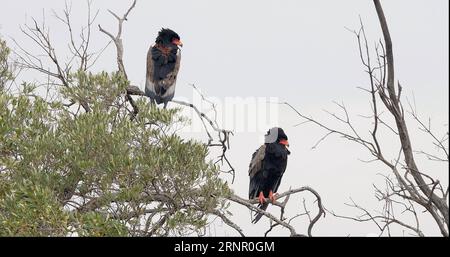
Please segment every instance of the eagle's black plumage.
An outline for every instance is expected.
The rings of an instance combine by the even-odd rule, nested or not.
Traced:
[[[288,149],[288,138],[282,128],[271,128],[265,136],[265,144],[260,147],[252,156],[251,162],[249,166],[249,174],[250,178],[249,191],[249,199],[259,198],[259,203],[258,208],[266,210],[269,204],[262,198],[271,198],[273,201],[273,195],[270,193],[276,193],[280,184],[281,180],[286,168],[288,156],[290,153]],[[262,216],[262,214],[257,214],[252,222],[256,224]]]
[[[147,68],[145,93],[152,101],[158,104],[164,103],[164,107],[166,107],[167,103],[173,99],[175,91],[176,81],[180,65],[181,56],[178,46],[182,46],[179,35],[171,29],[162,29],[159,33],[154,45],[150,47],[147,56]]]

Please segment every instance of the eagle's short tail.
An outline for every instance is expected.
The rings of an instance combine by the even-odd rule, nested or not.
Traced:
[[[255,224],[260,220],[263,215],[262,213],[257,212],[255,215],[254,219],[252,221],[253,224]],[[267,208],[269,204],[270,203],[266,202],[264,204],[260,204],[259,203],[258,208],[265,211]]]

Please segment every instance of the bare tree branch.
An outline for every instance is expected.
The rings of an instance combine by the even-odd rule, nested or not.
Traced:
[[[234,229],[243,237],[245,237],[245,234],[244,234],[242,229],[236,224],[233,222],[222,213],[220,211],[216,210],[215,210],[211,212],[211,213],[221,218],[223,222],[229,226]]]
[[[132,10],[136,5],[136,0],[134,0],[132,4],[129,8],[127,12],[121,17],[120,17],[112,11],[108,10],[118,21],[118,31],[116,36],[109,32],[103,29],[100,24],[98,26],[100,31],[107,35],[114,43],[116,47],[117,53],[117,59],[118,69],[123,75],[125,79],[129,79],[128,78],[124,65],[123,60],[123,54],[124,50],[123,43],[121,36],[122,36],[123,22],[127,20],[128,16]],[[139,111],[138,107],[131,96],[133,91],[134,93],[136,88],[132,88],[130,91],[127,89],[126,99],[130,104],[133,108],[132,119],[137,115]],[[142,95],[144,94],[139,94]]]
[[[291,232],[291,236],[306,236],[297,233],[295,229],[290,223],[291,220],[304,214],[297,215],[290,220],[289,222],[285,222],[283,217],[284,211],[290,196],[302,192],[307,191],[313,194],[316,198],[319,211],[315,217],[310,221],[308,228],[308,236],[312,237],[312,230],[317,221],[319,220],[322,215],[325,216],[325,208],[323,207],[320,195],[313,189],[307,186],[299,188],[295,189],[291,189],[278,195],[277,200],[281,199],[286,197],[285,201],[281,203],[277,201],[273,202],[272,204],[281,208],[282,212],[280,219],[274,216],[268,212],[260,209],[254,205],[258,203],[258,199],[247,200],[233,194],[228,197],[229,200],[244,206],[253,211],[262,214],[271,220],[274,224],[270,226],[269,230],[265,234],[267,235],[274,227],[279,225],[286,228]],[[270,198],[265,201],[271,202]]]
[[[398,95],[395,91],[394,68],[394,60],[392,46],[392,42],[386,19],[379,0],[374,0],[374,3],[382,30],[385,42],[388,72],[388,77],[386,86],[388,90],[391,103],[391,107],[390,110],[395,119],[397,126],[405,160],[407,166],[421,190],[425,195],[430,197],[432,203],[438,210],[444,219],[445,225],[441,223],[441,218],[435,219],[439,226],[443,235],[448,237],[449,215],[449,208],[445,199],[439,197],[426,185],[422,176],[418,171],[420,171],[416,164],[414,157],[410,138],[404,117],[399,99],[400,99],[400,84],[399,86]],[[432,207],[426,209],[432,213]],[[435,217],[438,216],[431,214]]]
[[[381,215],[373,215],[367,210],[353,202],[350,206],[364,212],[360,218],[349,218],[358,221],[372,221],[377,225],[381,232],[387,231],[388,235],[391,235],[390,224],[396,224],[413,231],[420,236],[424,236],[420,229],[417,214],[413,204],[419,205],[424,208],[430,213],[443,236],[448,236],[448,214],[447,195],[439,181],[426,174],[417,167],[413,149],[405,120],[403,107],[401,103],[401,94],[403,89],[399,82],[395,86],[394,71],[394,61],[391,38],[385,17],[379,1],[374,0],[375,7],[383,33],[384,43],[380,42],[375,48],[377,55],[376,60],[379,66],[373,67],[364,27],[360,18],[361,28],[357,31],[352,31],[357,39],[360,59],[369,77],[370,88],[363,90],[370,94],[370,103],[372,110],[372,115],[368,116],[373,120],[370,139],[363,138],[351,122],[346,107],[342,104],[335,103],[344,114],[344,117],[327,111],[334,119],[346,125],[348,129],[347,131],[337,130],[301,113],[289,103],[282,103],[298,114],[301,119],[306,121],[302,123],[313,124],[325,130],[325,135],[318,140],[314,147],[321,143],[331,135],[338,135],[350,141],[356,142],[368,150],[373,157],[387,166],[395,177],[395,181],[385,176],[387,186],[384,191],[375,187],[376,196],[379,201],[384,201],[384,207]],[[393,161],[384,156],[379,137],[379,124],[383,124],[390,129],[399,140],[401,148],[398,154]],[[431,131],[430,122],[426,124],[418,119],[417,111],[411,107],[411,112],[423,131],[431,135],[434,145],[444,152],[446,157],[441,158],[425,153],[429,159],[442,160],[448,159],[448,149],[443,145],[448,139],[448,133],[440,140]],[[403,213],[407,212],[413,215],[416,221],[416,225],[411,225],[397,218],[394,212],[394,205],[404,208]],[[380,119],[383,107],[387,109],[395,122],[396,130]],[[401,163],[404,172],[396,167]],[[442,193],[442,197],[438,196],[438,192]],[[404,157],[404,163],[399,160]],[[426,183],[426,179],[432,182]]]

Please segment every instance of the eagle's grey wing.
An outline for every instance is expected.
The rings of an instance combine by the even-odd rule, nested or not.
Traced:
[[[264,169],[263,165],[264,157],[265,157],[266,145],[262,145],[259,149],[255,151],[253,155],[249,166],[249,175],[250,179],[249,188],[249,199],[252,199],[256,197],[261,190],[262,183],[261,179],[263,179],[263,174],[260,172]]]
[[[250,178],[249,189],[249,199],[256,198],[260,192],[264,190],[263,188],[264,174],[260,172],[264,169],[264,160],[266,152],[266,145],[264,144],[252,155],[252,159],[249,166],[249,174]],[[255,223],[259,221],[263,215],[260,213],[256,213],[255,217],[252,219],[252,223]],[[266,210],[268,206],[268,202],[258,205],[258,209],[259,208],[263,210]]]
[[[249,166],[249,174],[251,180],[261,169],[262,169],[264,157],[265,157],[266,145],[264,144],[252,155],[252,159]]]
[[[147,62],[146,81],[145,94],[153,99],[155,99],[154,98],[156,94],[155,86],[154,71],[154,62],[152,56],[152,47],[154,46],[150,46],[150,47],[147,54]]]

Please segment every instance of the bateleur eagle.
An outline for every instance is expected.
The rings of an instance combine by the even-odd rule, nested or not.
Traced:
[[[274,203],[275,199],[274,193],[276,193],[280,184],[283,175],[286,169],[288,156],[290,152],[288,149],[288,138],[283,129],[275,127],[269,130],[265,136],[265,143],[257,150],[253,153],[249,168],[249,175],[250,179],[249,188],[249,199],[258,198],[259,202],[258,209],[266,210],[268,206],[267,197]],[[264,214],[257,213],[251,223],[257,223]]]
[[[177,77],[180,68],[181,52],[179,48],[183,46],[180,40],[180,36],[172,30],[163,28],[158,34],[154,45],[151,46],[147,55],[147,66],[146,77],[145,94],[150,98],[152,103],[160,104],[163,103],[166,109],[168,102],[172,100],[174,96]]]

